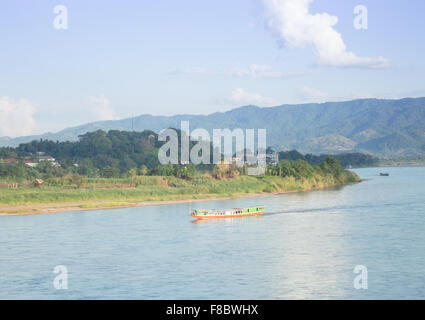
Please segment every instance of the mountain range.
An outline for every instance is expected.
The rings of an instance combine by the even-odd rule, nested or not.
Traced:
[[[146,114],[126,119],[95,122],[65,129],[56,133],[47,133],[42,135],[13,138],[0,137],[0,146],[16,146],[22,143],[40,139],[47,139],[57,141],[76,141],[79,135],[101,129],[106,131],[111,130],[132,130],[141,131],[147,129],[157,132],[166,128],[180,128],[181,121],[190,121],[190,129],[203,128],[210,132],[214,129],[234,128],[255,129],[263,128],[267,129],[267,144],[279,150],[296,149],[304,153],[316,153],[364,152],[381,157],[402,157],[417,158],[425,156],[425,98],[407,98],[398,100],[363,99],[341,102],[333,102],[290,105],[263,108],[251,105],[238,108],[225,112],[218,112],[207,115],[191,115],[155,116]]]

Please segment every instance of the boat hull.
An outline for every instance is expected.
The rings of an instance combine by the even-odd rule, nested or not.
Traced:
[[[236,218],[241,217],[254,216],[264,214],[264,211],[260,211],[262,212],[251,213],[243,214],[225,215],[214,215],[198,216],[191,214],[191,218],[192,217],[196,219],[217,219]]]
[[[191,217],[201,220],[208,219],[222,219],[235,218],[253,216],[260,215],[264,214],[264,208],[257,208],[261,210],[251,211],[252,209],[245,210],[239,209],[221,211],[221,214],[214,214],[214,210],[210,213],[197,214],[192,212]],[[240,212],[235,213],[235,210],[240,211],[242,212]],[[249,212],[243,212],[244,211],[248,211]]]

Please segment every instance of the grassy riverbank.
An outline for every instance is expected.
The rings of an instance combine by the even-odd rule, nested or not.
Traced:
[[[425,166],[425,159],[410,159],[412,160],[404,159],[381,159],[379,162],[378,166],[383,167],[397,167],[397,166],[401,167],[406,166],[406,167],[411,166]]]
[[[18,214],[48,212],[50,207],[58,211],[62,208],[89,209],[133,206],[151,202],[157,203],[179,201],[193,199],[211,199],[235,197],[257,194],[303,191],[332,187],[360,181],[359,177],[354,173],[346,170],[336,178],[333,174],[319,175],[309,178],[296,179],[295,177],[263,176],[243,176],[218,180],[206,175],[189,180],[173,177],[143,176],[130,179],[126,178],[120,179],[87,179],[80,185],[60,183],[56,186],[52,183],[48,186],[43,186],[36,188],[24,184],[15,189],[2,187],[0,191],[0,213],[7,214]]]

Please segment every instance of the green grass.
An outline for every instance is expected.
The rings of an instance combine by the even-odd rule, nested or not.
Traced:
[[[410,160],[406,159],[394,160],[386,160],[382,159],[379,163],[379,166],[424,166],[425,164],[425,160],[423,159],[414,159]]]
[[[0,207],[30,204],[85,202],[79,207],[90,208],[100,205],[91,202],[96,201],[108,201],[101,206],[121,206],[130,203],[149,201],[165,201],[237,196],[253,193],[268,193],[294,191],[304,191],[335,186],[360,181],[356,174],[345,170],[343,175],[337,179],[329,175],[305,179],[285,178],[273,176],[243,176],[231,179],[216,180],[208,176],[199,177],[192,180],[185,180],[172,177],[164,177],[146,176],[133,179],[87,179],[81,189],[71,185],[54,186],[50,185],[34,188],[30,186],[21,186],[17,189],[0,188]]]
[[[101,207],[118,207],[127,206],[131,204],[130,202],[103,202],[101,203],[87,203],[77,206],[80,208],[87,209],[91,209]]]

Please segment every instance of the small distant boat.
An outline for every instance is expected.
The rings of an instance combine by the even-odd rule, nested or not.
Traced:
[[[263,214],[265,210],[265,206],[260,206],[256,207],[245,208],[223,209],[225,210],[217,209],[207,210],[199,209],[193,209],[190,215],[194,218],[197,219],[225,218],[233,218],[249,216],[253,216]]]
[[[380,173],[380,176],[389,176],[389,173]]]

